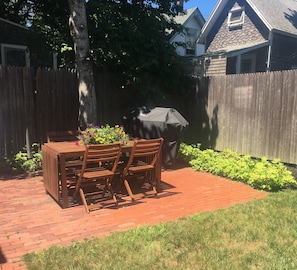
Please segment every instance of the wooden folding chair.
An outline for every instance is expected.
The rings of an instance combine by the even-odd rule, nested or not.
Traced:
[[[65,131],[51,131],[47,132],[47,142],[56,142],[69,141],[73,141],[77,140],[77,132],[75,132],[71,130],[67,130]]]
[[[77,181],[73,197],[75,200],[79,193],[86,210],[88,214],[92,209],[97,208],[103,204],[99,203],[89,204],[87,202],[86,196],[98,195],[99,191],[103,192],[102,193],[102,198],[104,198],[106,191],[109,191],[116,205],[118,204],[117,199],[114,192],[112,188],[111,182],[115,173],[119,160],[121,152],[122,143],[115,143],[111,144],[86,145],[86,148],[83,160],[83,165],[81,171],[77,175],[78,180]],[[93,190],[89,191],[86,189],[93,188]],[[103,186],[103,190],[99,188]]]
[[[73,158],[75,159],[70,159],[66,161],[65,166],[66,167],[67,183],[68,188],[73,188],[75,185],[76,181],[75,177],[75,173],[80,170],[81,170],[82,166],[82,158]],[[48,143],[53,142],[64,142],[66,141],[73,142],[77,140],[77,132],[70,130],[66,130],[62,131],[51,131],[47,132],[47,141]]]
[[[135,140],[128,162],[123,171],[122,177],[127,191],[133,202],[135,200],[134,195],[132,191],[130,186],[129,181],[133,179],[141,181],[145,181],[150,184],[156,196],[157,192],[153,184],[153,181],[155,177],[155,167],[157,160],[159,157],[163,142],[163,138],[157,138],[159,139],[141,140]]]

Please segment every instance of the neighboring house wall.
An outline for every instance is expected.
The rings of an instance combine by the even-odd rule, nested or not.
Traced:
[[[185,44],[186,47],[181,46],[177,46],[176,50],[178,54],[182,56],[193,55],[197,56],[198,55],[198,51],[196,49],[196,41],[197,39],[200,34],[202,26],[198,24],[199,23],[195,20],[190,20],[185,26],[186,28],[185,33],[183,33],[176,35],[174,39],[172,41],[173,43],[178,42],[186,43]]]
[[[204,69],[205,67],[204,73],[208,76],[222,75],[226,73],[227,62],[227,58],[226,55],[216,55],[206,59],[205,62]]]
[[[202,30],[198,43],[205,44],[206,52],[204,56],[203,74],[207,76],[229,74],[259,72],[273,71],[293,69],[297,69],[297,26],[296,5],[289,0],[220,0]],[[224,64],[226,67],[225,71],[223,68]]]
[[[251,71],[254,72],[265,72],[266,70],[266,63],[268,51],[268,47],[264,47],[247,53],[240,56],[242,60],[247,59],[251,59],[251,61],[256,61],[252,64],[254,64],[254,70]],[[225,73],[228,74],[236,74],[236,71],[237,57],[228,57]],[[244,71],[244,66],[241,67],[242,73],[246,73]],[[244,61],[242,61],[242,65],[244,65]],[[223,70],[221,73],[222,74]]]
[[[291,37],[278,34],[274,34],[273,39],[273,43],[271,59],[271,71],[284,70],[293,69],[297,69],[297,39]]]
[[[0,19],[0,65],[13,66],[25,66],[29,67],[29,66],[37,68],[38,67],[57,67],[56,58],[51,51],[50,48],[39,40],[34,43],[35,49],[30,46],[30,40],[29,29],[26,27],[1,18]]]
[[[0,43],[13,44],[23,45],[27,45],[27,35],[28,29],[25,27],[8,21],[0,18]]]
[[[269,36],[269,32],[264,25],[259,19],[253,10],[243,1],[239,1],[235,2],[231,1],[225,7],[221,17],[217,22],[211,34],[210,42],[206,44],[207,50],[206,48],[207,61],[204,68],[204,74],[208,76],[231,74],[236,74],[238,62],[237,56],[231,57],[227,55],[237,47],[250,46],[267,41]],[[241,55],[241,61],[240,65],[242,73],[246,72],[245,68],[245,64],[250,63],[252,69],[247,72],[262,72],[266,71],[266,67],[265,63],[267,58],[268,51],[267,47],[264,47]],[[243,25],[236,27],[229,27],[228,22],[228,15],[230,10],[234,10],[240,8],[244,9],[244,14]]]
[[[196,44],[196,41],[201,32],[201,30],[205,21],[197,7],[192,9],[186,10],[184,15],[180,15],[175,18],[176,22],[182,25],[185,29],[183,33],[174,33],[169,42],[176,45],[176,52],[181,56],[198,56],[204,53],[204,47],[200,44]],[[183,46],[179,46],[178,43],[184,44]]]
[[[0,59],[0,64],[4,65],[25,66],[30,66],[29,53],[27,43],[28,29],[25,27],[8,21],[0,18],[0,46],[1,50]]]
[[[250,17],[255,18],[255,14],[242,3],[241,2],[241,7],[245,7],[244,23],[243,23],[242,27],[233,28],[229,28],[228,23],[228,12],[233,8],[239,7],[238,3],[235,3],[229,10],[229,6],[225,12],[225,16],[223,24],[220,27],[218,31],[211,42],[207,47],[207,53],[226,49],[230,46],[244,44],[248,44],[257,43],[263,41],[263,42],[268,39],[268,31],[261,25],[256,26],[251,20]],[[262,28],[262,31],[258,30]]]

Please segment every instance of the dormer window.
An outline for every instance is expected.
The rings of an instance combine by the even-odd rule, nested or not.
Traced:
[[[195,29],[191,29],[191,28],[187,30],[186,37],[186,55],[195,55],[195,44],[197,37],[197,30]]]
[[[233,8],[229,11],[228,18],[228,24],[229,28],[239,27],[243,25],[244,21],[244,17],[245,13],[244,7],[235,7],[237,8]]]

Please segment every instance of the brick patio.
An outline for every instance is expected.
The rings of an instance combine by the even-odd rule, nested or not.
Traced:
[[[45,193],[41,176],[23,179],[0,179],[0,194],[1,198],[0,219],[0,269],[25,269],[24,264],[21,259],[22,255],[29,252],[41,250],[52,245],[68,245],[73,240],[81,240],[95,236],[100,237],[114,231],[121,231],[133,228],[145,224],[154,224],[171,220],[201,212],[210,211],[231,206],[237,204],[264,197],[267,193],[254,190],[248,186],[209,174],[197,172],[188,167],[162,171],[162,192],[156,197],[147,197],[140,200],[136,204],[131,204],[128,196],[117,208],[104,208],[87,214],[82,205],[66,209],[62,209],[50,196]]]

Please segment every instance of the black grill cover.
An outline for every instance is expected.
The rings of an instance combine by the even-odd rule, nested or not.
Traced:
[[[128,115],[123,117],[123,123],[125,131],[133,137],[148,139],[152,139],[160,137],[164,138],[162,153],[163,165],[172,165],[176,158],[182,136],[189,124],[184,118],[176,109],[170,108],[156,107],[152,109],[148,109],[145,107],[143,107],[133,111]]]

